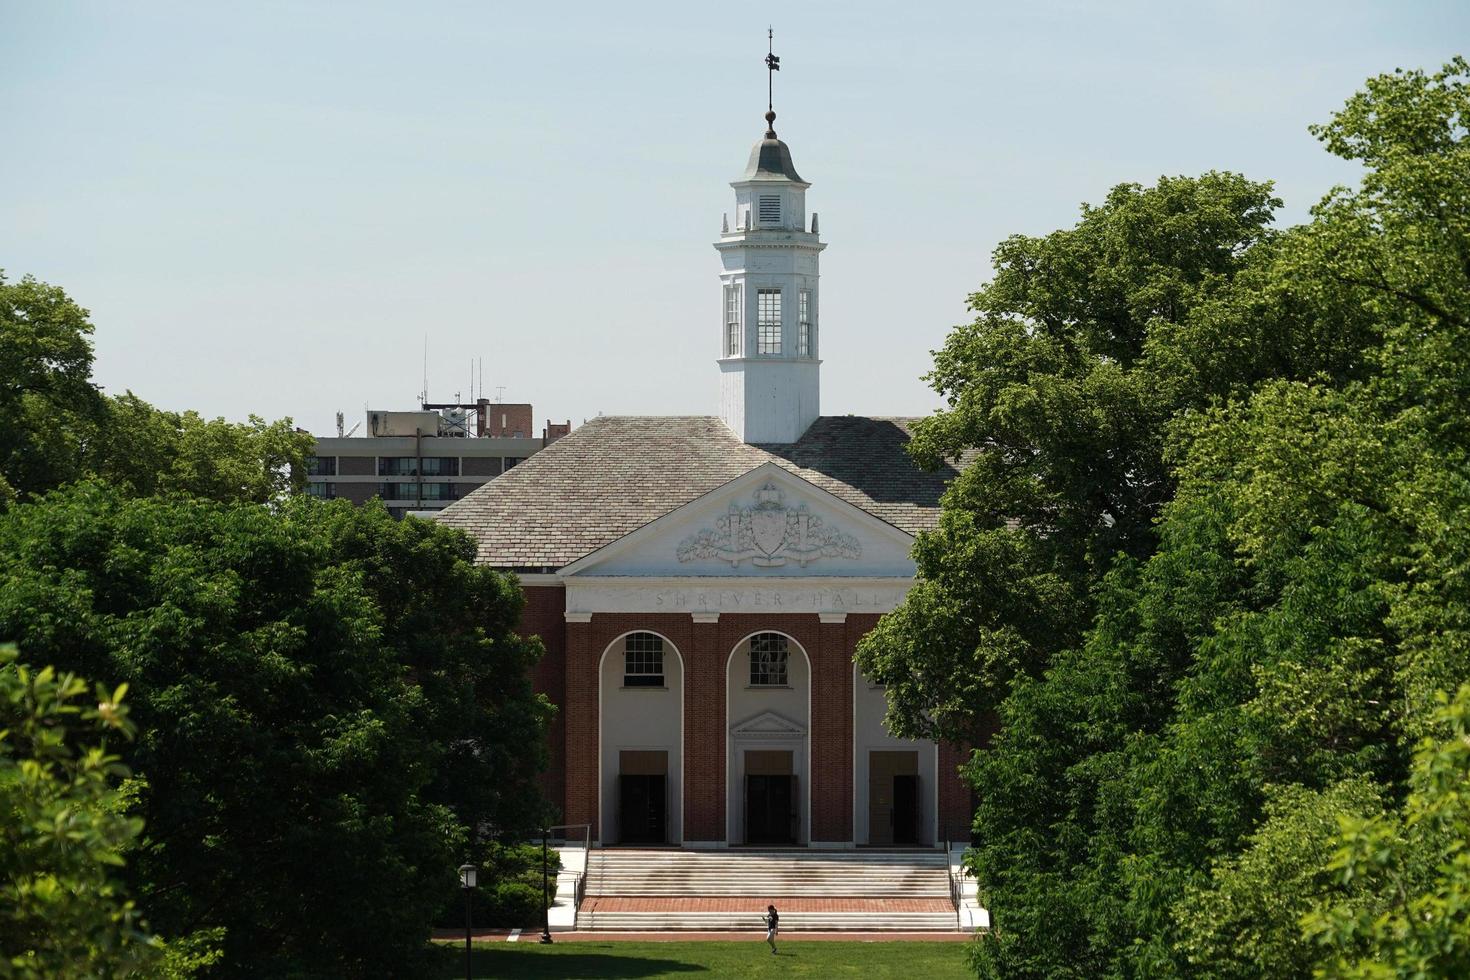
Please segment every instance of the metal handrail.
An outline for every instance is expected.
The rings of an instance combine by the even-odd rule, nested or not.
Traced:
[[[946,871],[949,884],[951,901],[955,910],[957,931],[963,930],[963,922],[961,913],[962,893],[962,883],[951,869],[951,857],[952,843],[950,839],[948,825],[946,824],[944,843],[944,852]]]
[[[585,896],[586,884],[590,855],[590,823],[576,824],[552,825],[545,828],[548,837],[552,837],[552,831],[581,829],[581,842],[583,849],[582,871],[578,873],[574,885],[574,913],[579,910]],[[560,839],[570,844],[572,840],[571,835],[563,835]]]

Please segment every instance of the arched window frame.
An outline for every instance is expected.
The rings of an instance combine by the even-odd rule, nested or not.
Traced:
[[[789,687],[789,639],[783,635],[775,633],[762,633],[751,636],[749,658],[751,687]]]
[[[664,639],[656,634],[645,632],[635,632],[627,635],[623,640],[624,656],[623,687],[665,687],[664,660]]]

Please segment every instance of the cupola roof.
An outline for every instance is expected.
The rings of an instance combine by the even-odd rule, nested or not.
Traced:
[[[785,180],[806,185],[795,169],[789,148],[784,142],[778,139],[773,127],[775,116],[774,111],[768,111],[766,117],[768,128],[763,138],[754,145],[742,180]]]

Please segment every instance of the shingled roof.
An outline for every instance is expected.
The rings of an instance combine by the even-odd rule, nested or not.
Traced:
[[[560,569],[769,460],[911,535],[937,525],[940,494],[956,470],[922,471],[908,457],[909,419],[844,416],[819,417],[795,444],[753,446],[742,443],[718,417],[603,417],[594,419],[438,513],[436,521],[468,532],[478,540],[478,564],[523,571]]]

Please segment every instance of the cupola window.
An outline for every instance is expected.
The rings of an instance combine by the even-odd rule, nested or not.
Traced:
[[[643,632],[629,634],[624,640],[625,662],[624,687],[664,687],[663,639],[655,634]]]
[[[726,356],[737,356],[740,351],[740,286],[731,284],[724,287],[726,332],[725,349]]]
[[[762,225],[779,225],[781,221],[781,199],[779,195],[762,195],[759,199],[759,218]]]
[[[798,344],[798,357],[815,357],[815,349],[810,310],[810,290],[802,289],[799,293],[799,321]]]
[[[779,355],[781,351],[781,290],[777,288],[762,288],[757,291],[758,308],[757,353]]]
[[[789,651],[787,637],[773,633],[763,633],[753,636],[750,642],[750,686],[785,686],[789,685],[788,664]]]

